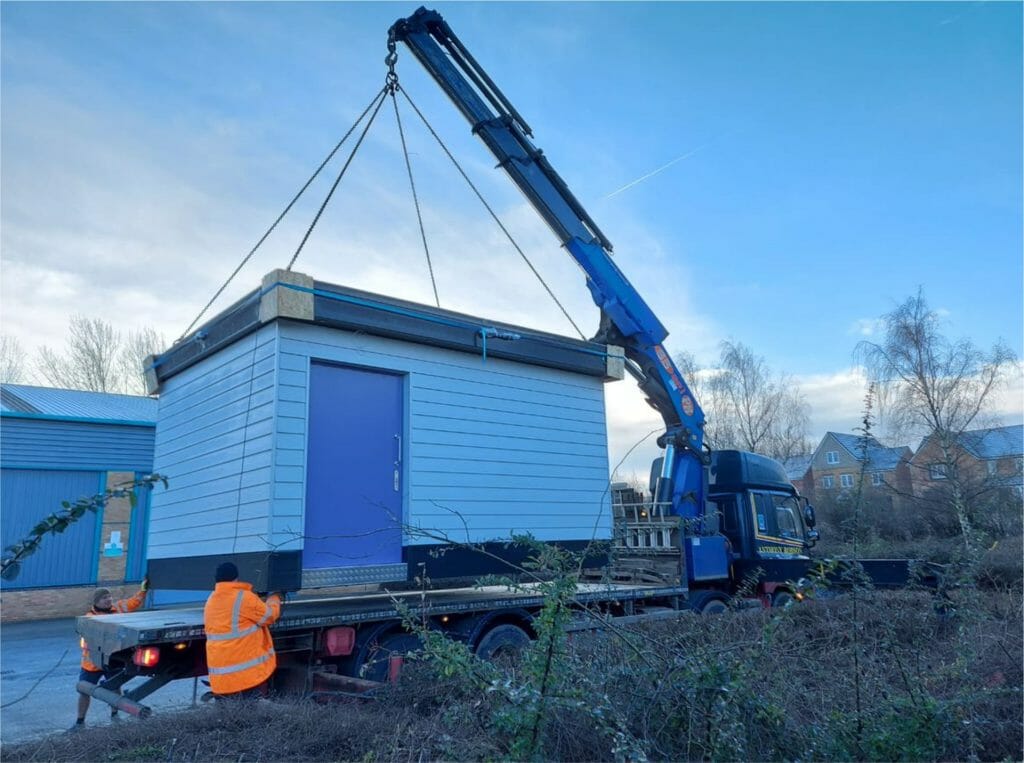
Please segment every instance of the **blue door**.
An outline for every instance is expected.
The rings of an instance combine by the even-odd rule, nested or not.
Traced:
[[[339,568],[401,563],[402,546],[402,440],[403,376],[314,362],[311,367],[303,569]]]

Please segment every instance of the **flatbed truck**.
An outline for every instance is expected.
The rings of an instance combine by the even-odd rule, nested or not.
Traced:
[[[615,527],[605,566],[581,569],[573,600],[572,630],[599,628],[611,621],[621,625],[680,616],[680,612],[717,613],[729,608],[780,607],[801,596],[801,583],[823,569],[822,562],[806,554],[813,538],[804,524],[814,513],[783,476],[780,465],[752,454],[712,453],[712,470],[718,479],[711,486],[730,556],[727,576],[701,568],[685,550],[720,536],[683,529],[683,522],[637,490],[618,485],[613,500]],[[407,621],[421,622],[466,644],[477,655],[486,660],[523,647],[534,637],[532,621],[546,601],[543,581],[470,586],[348,592],[335,595],[304,595],[284,602],[279,620],[270,628],[279,665],[271,681],[274,692],[319,696],[361,693],[395,677],[403,656],[419,647],[418,637],[406,630]],[[77,629],[89,647],[92,662],[116,674],[98,687],[81,681],[78,690],[142,718],[151,712],[142,700],[171,681],[207,675],[202,607],[188,607],[78,618]],[[876,587],[905,587],[916,575],[908,560],[862,560],[858,567]],[[800,554],[778,550],[794,539],[769,536],[756,530],[759,526],[778,527],[778,515],[799,518]],[[825,574],[838,586],[849,585],[842,569],[829,569]],[[760,482],[750,482],[753,462],[761,468]],[[774,520],[758,511],[769,505],[778,508]],[[738,469],[749,480],[741,484],[728,476]],[[121,694],[116,691],[135,678],[143,679]],[[763,475],[775,473],[775,483]]]
[[[525,646],[533,636],[531,621],[546,599],[540,582],[517,585],[493,585],[418,591],[360,593],[291,600],[283,605],[281,616],[271,629],[279,665],[271,681],[274,692],[313,695],[360,693],[394,677],[401,657],[418,646],[418,639],[403,627],[403,617],[425,622],[468,644],[480,658],[490,659]],[[81,682],[78,689],[131,714],[144,717],[151,713],[142,700],[171,681],[207,675],[202,607],[145,611],[78,619],[78,630],[88,645],[92,660],[117,674],[97,687]],[[571,629],[594,628],[608,618],[623,623],[674,616],[685,606],[685,587],[581,582],[573,600],[576,613]],[[115,691],[138,676],[144,680],[122,695]]]

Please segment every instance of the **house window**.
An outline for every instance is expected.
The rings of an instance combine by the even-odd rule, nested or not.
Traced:
[[[871,484],[876,487],[881,487],[884,483],[883,476],[881,472],[873,472],[871,475]]]
[[[929,478],[933,480],[940,480],[947,479],[947,464],[931,464],[929,467]]]
[[[998,470],[998,462],[994,460],[990,460],[986,462],[986,470],[988,475],[992,476],[996,474]]]
[[[832,475],[827,475],[822,477],[822,488],[829,489],[833,488],[834,483],[834,479]]]
[[[854,483],[854,479],[852,474],[840,474],[840,485],[844,488],[848,488],[853,487]]]
[[[839,455],[837,451],[827,451],[826,454],[826,460],[828,464],[839,464]]]

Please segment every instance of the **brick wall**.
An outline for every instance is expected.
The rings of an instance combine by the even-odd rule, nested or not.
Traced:
[[[127,497],[110,499],[104,507],[102,515],[101,544],[99,551],[99,566],[97,579],[101,581],[124,581],[130,537],[131,503]],[[107,472],[107,488],[113,488],[134,481],[134,474],[130,472]],[[121,550],[116,556],[105,556],[105,546],[112,538],[114,532],[120,532]]]
[[[22,621],[52,619],[73,617],[85,614],[92,606],[92,594],[96,587],[105,587],[110,589],[115,600],[131,597],[139,590],[137,585],[100,585],[99,586],[31,589],[25,590],[7,590],[0,592],[0,623],[4,624]]]

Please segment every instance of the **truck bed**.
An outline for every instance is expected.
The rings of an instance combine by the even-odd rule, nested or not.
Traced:
[[[544,603],[544,594],[536,583],[512,589],[506,586],[471,587],[426,591],[385,592],[292,600],[284,604],[280,619],[270,628],[274,633],[344,624],[350,625],[399,617],[396,601],[403,602],[417,616],[425,614],[433,616],[506,608],[535,607]],[[77,630],[95,652],[101,652],[104,657],[139,646],[187,641],[204,638],[203,607],[176,609],[160,609],[77,619]],[[631,602],[683,595],[687,589],[675,587],[609,584],[580,584],[574,600],[581,604],[608,601]]]

